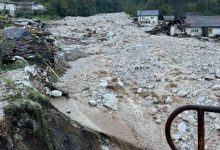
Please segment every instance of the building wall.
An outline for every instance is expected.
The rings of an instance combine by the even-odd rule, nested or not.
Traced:
[[[180,34],[182,32],[176,27],[178,26],[171,26],[170,31],[170,35],[172,36]]]
[[[0,10],[4,11],[2,10],[6,9],[4,10],[9,11],[9,15],[14,16],[15,14],[16,9],[16,5],[14,4],[8,4],[0,3]]]
[[[17,6],[17,10],[31,11],[32,9],[32,4],[18,4]]]
[[[0,3],[0,10],[3,10],[4,8],[4,4],[2,3]]]
[[[32,6],[32,10],[44,10],[45,8],[43,5],[35,4],[33,5]]]
[[[159,21],[158,16],[138,16],[138,21],[141,23],[143,23],[150,26],[154,26],[158,24],[158,19]]]
[[[194,36],[202,36],[203,32],[202,33],[202,28],[185,28],[185,31],[187,35]]]
[[[217,35],[220,35],[220,28],[209,28],[208,31],[209,31],[208,34],[209,37],[213,37]]]

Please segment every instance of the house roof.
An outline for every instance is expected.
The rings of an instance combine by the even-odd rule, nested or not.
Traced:
[[[189,27],[220,27],[220,16],[203,16],[196,15],[192,16],[186,16],[185,23],[186,26]]]
[[[175,16],[163,16],[163,17],[165,21],[174,20],[175,18]]]
[[[159,10],[138,10],[137,12],[137,16],[159,16]]]

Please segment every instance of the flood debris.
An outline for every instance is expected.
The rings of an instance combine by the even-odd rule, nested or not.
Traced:
[[[20,39],[22,38],[30,35],[30,32],[22,28],[14,27],[11,27],[7,28],[3,30],[3,35],[8,39],[12,39],[10,40],[15,39]]]
[[[150,31],[146,31],[146,33],[148,33],[152,35],[154,35],[164,33],[168,35],[170,35],[170,31],[172,26],[176,26],[178,29],[182,30],[183,27],[182,26],[185,22],[185,17],[176,17],[168,21],[163,21],[165,22],[160,23],[155,27],[151,30]]]
[[[55,57],[56,53],[59,49],[54,44],[55,40],[49,37],[50,33],[45,30],[44,25],[41,21],[25,20],[14,20],[13,22],[16,26],[5,28],[2,32],[2,41],[0,42],[1,62],[1,68],[10,68],[7,66],[14,66],[17,62],[17,60],[23,61],[24,65],[18,67],[23,69],[30,75],[31,79],[36,86],[41,91],[49,95],[54,97],[58,97],[57,91],[61,92],[60,96],[64,96],[68,97],[68,93],[62,91],[56,88],[52,84],[53,80],[59,80],[60,76],[66,69],[61,62],[63,61],[57,62]],[[51,85],[48,87],[49,83]],[[47,88],[47,90],[44,89]],[[17,67],[12,67],[15,68]]]
[[[45,27],[45,23],[44,23],[40,20],[27,19],[23,19],[19,18],[21,19],[13,19],[12,22],[14,26],[18,27],[22,27],[27,26],[25,27],[40,28],[44,28]]]

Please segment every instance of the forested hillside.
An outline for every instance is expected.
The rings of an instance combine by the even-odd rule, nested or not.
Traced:
[[[131,14],[135,14],[136,10],[139,9],[160,9],[163,14],[168,15],[177,14],[181,14],[187,11],[192,12],[197,12],[201,14],[210,15],[220,14],[220,0],[33,0],[36,2],[46,5],[47,8],[50,15],[66,16],[87,16],[92,15],[98,13],[105,13],[125,11]],[[16,1],[34,1],[32,0],[13,0]]]
[[[220,0],[127,0],[129,1],[126,6],[126,11],[130,13],[134,13],[135,12],[137,8],[148,9],[160,9],[161,13],[165,15],[170,15],[174,14],[179,15],[183,14],[186,12],[196,12],[200,14],[207,15],[214,15],[219,14],[220,16]]]

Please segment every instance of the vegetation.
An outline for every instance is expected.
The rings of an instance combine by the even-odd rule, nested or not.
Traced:
[[[215,15],[220,14],[220,1],[218,0],[177,0],[179,1],[173,0],[128,0],[129,2],[125,7],[125,8],[128,13],[132,13],[136,12],[137,9],[159,9],[163,15],[182,15],[186,13],[187,12],[195,12],[202,15]]]
[[[37,125],[33,125],[33,129],[32,133],[38,132],[40,131],[35,131],[37,130],[41,130],[40,133],[42,133],[43,139],[43,141],[46,146],[47,150],[52,150],[52,145],[50,141],[48,130],[48,125],[46,120],[45,119],[45,114],[44,110],[46,110],[52,108],[52,105],[49,100],[49,97],[45,96],[35,89],[30,87],[22,86],[17,85],[15,82],[10,79],[4,78],[0,78],[0,83],[6,84],[5,85],[9,88],[13,89],[13,93],[9,94],[5,96],[6,100],[10,103],[5,107],[4,108],[4,113],[6,116],[10,116],[15,118],[21,122],[22,122],[22,118],[26,118],[23,120],[31,120],[37,124],[38,124],[39,128],[37,129]]]
[[[189,12],[198,12],[199,14],[212,15],[220,14],[220,1],[218,0],[163,0],[13,0],[16,1],[34,1],[41,4],[45,5],[48,11],[48,15],[53,16],[59,16],[63,17],[68,16],[87,16],[92,15],[98,13],[106,13],[126,11],[126,12],[131,14],[135,14],[137,9],[160,9],[163,15],[172,15],[174,14],[179,15],[184,13],[188,11]]]
[[[1,65],[0,67],[0,71],[7,71],[11,70],[20,69],[24,68],[27,64],[25,61],[21,60],[16,60],[15,63],[4,65],[6,64]]]
[[[42,130],[44,140],[43,140],[48,150],[52,150],[52,145],[49,138],[48,127],[47,120],[46,122],[45,118],[41,105],[38,104],[29,100],[22,99],[18,99],[18,100],[12,102],[4,108],[4,111],[5,115],[10,116],[16,117],[16,118],[20,119],[23,117],[30,120],[30,118],[31,116],[31,120],[35,121],[38,125],[39,123],[39,129]],[[33,126],[33,133],[35,133],[37,127]],[[28,117],[29,115],[30,117]]]

